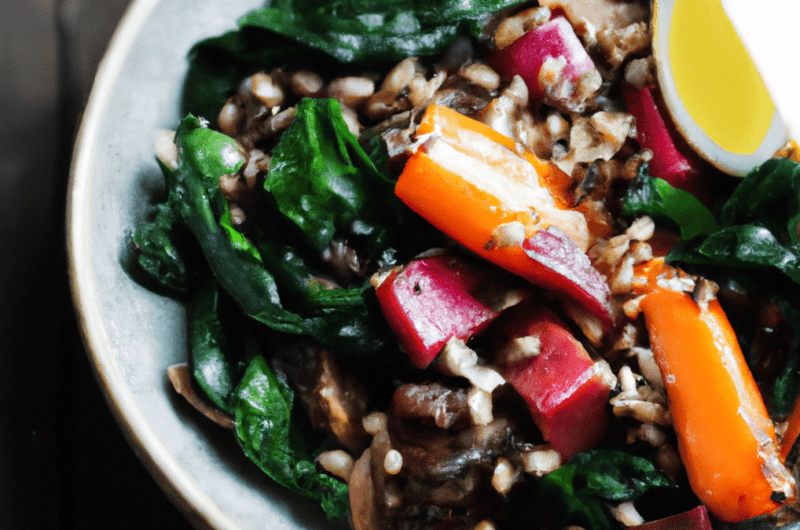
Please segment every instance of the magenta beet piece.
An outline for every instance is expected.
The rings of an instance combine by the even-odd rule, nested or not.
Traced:
[[[663,114],[664,110],[657,104],[652,88],[648,86],[637,88],[628,83],[624,83],[623,95],[629,111],[636,119],[637,139],[641,147],[653,151],[653,158],[649,164],[649,172],[651,176],[665,180],[673,186],[697,195],[699,182],[702,172],[702,163],[688,145],[676,140],[677,131],[671,131]]]
[[[491,54],[487,62],[502,76],[509,79],[516,75],[520,75],[527,85],[532,101],[545,101],[551,104],[558,104],[552,96],[548,97],[548,86],[555,86],[555,83],[569,83],[566,92],[559,90],[549,91],[562,93],[567,102],[573,97],[582,76],[590,75],[599,81],[600,77],[594,64],[567,19],[559,16],[529,31],[510,45]],[[548,59],[564,62],[557,78],[550,79],[546,76],[542,76],[545,83],[540,83],[540,71]]]
[[[465,341],[482,330],[499,315],[497,311],[475,298],[474,294],[485,282],[502,273],[488,266],[463,262],[451,256],[434,256],[415,260],[404,267],[395,269],[376,290],[378,301],[386,319],[415,366],[423,368],[430,364],[449,339],[455,337]]]
[[[521,304],[508,310],[498,323],[509,342],[517,338],[534,337],[539,346],[537,354],[512,363],[505,368],[503,375],[525,400],[536,424],[552,448],[559,452],[564,462],[577,453],[593,448],[605,434],[607,423],[607,403],[611,390],[601,368],[591,359],[583,346],[575,338],[560,319],[547,308],[533,304]]]
[[[642,530],[713,530],[706,507],[701,505],[689,511],[662,519],[631,528]]]
[[[529,281],[552,290],[566,294],[580,303],[600,319],[605,329],[610,329],[614,326],[610,300],[610,289],[600,274],[592,265],[588,257],[558,228],[551,226],[523,242],[523,249],[533,263],[531,274],[526,277]]]

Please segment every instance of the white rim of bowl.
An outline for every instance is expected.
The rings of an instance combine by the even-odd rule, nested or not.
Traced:
[[[112,38],[98,69],[76,138],[69,178],[66,218],[69,281],[73,301],[84,343],[96,377],[111,410],[130,445],[158,484],[194,526],[219,530],[238,530],[239,526],[226,516],[182,466],[161,439],[136,402],[133,393],[122,377],[115,360],[108,353],[113,349],[109,336],[97,310],[97,294],[93,273],[93,265],[86,251],[90,226],[87,216],[77,207],[88,192],[88,183],[92,174],[92,160],[98,132],[104,112],[112,100],[114,83],[122,69],[128,53],[144,24],[160,0],[132,0]]]

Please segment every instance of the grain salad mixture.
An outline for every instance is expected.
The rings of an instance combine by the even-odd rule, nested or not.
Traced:
[[[519,4],[502,0],[446,0],[440,3],[284,0],[244,15],[237,29],[199,43],[191,50],[180,126],[158,134],[155,151],[165,177],[166,197],[133,236],[138,262],[131,272],[144,283],[187,302],[189,331],[188,362],[168,369],[174,388],[210,419],[233,432],[244,453],[277,483],[318,500],[329,517],[346,517],[355,529],[502,529],[731,528],[756,521],[765,528],[798,520],[795,442],[800,427],[798,339],[800,328],[800,169],[791,146],[741,179],[722,174],[691,151],[662,108],[651,51],[650,4],[648,0],[544,0]]]

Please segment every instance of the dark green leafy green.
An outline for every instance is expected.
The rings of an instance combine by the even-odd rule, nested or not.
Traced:
[[[754,170],[737,186],[729,200],[723,205],[720,215],[720,221],[723,226],[731,226],[749,223],[755,223],[765,227],[784,245],[798,245],[797,225],[800,218],[800,165],[787,158],[775,158],[769,160]]]
[[[371,0],[279,0],[265,8],[253,11],[240,20],[241,27],[260,27],[289,37],[308,46],[329,54],[342,63],[391,61],[413,56],[428,56],[440,53],[461,34],[479,36],[485,18],[490,14],[517,2],[509,0],[444,0],[437,2],[390,0],[379,2]]]
[[[239,28],[199,42],[189,51],[189,65],[182,96],[182,111],[215,120],[227,98],[231,96],[244,78],[256,72],[281,68],[286,70],[306,68],[311,64],[320,75],[331,75],[345,64],[369,66],[387,65],[410,56],[425,57],[439,54],[461,34],[479,36],[484,18],[497,10],[515,4],[517,0],[445,0],[433,3],[421,1],[391,0],[380,2],[373,0],[280,0],[250,12],[239,20]]]
[[[347,513],[349,506],[347,485],[327,475],[317,472],[304,440],[292,419],[294,397],[292,390],[284,381],[278,379],[260,355],[252,360],[236,390],[235,414],[236,430],[242,449],[261,469],[277,482],[290,489],[319,500],[328,517],[340,517]]]
[[[800,355],[795,354],[789,358],[781,373],[777,377],[773,386],[773,407],[779,414],[788,414],[794,402],[800,392]]]
[[[139,251],[138,262],[142,269],[158,282],[169,290],[174,290],[180,292],[186,292],[189,284],[189,270],[182,255],[178,250],[175,240],[174,230],[176,219],[174,209],[168,204],[158,204],[153,220],[138,226],[132,238]]]
[[[676,255],[674,259],[681,259],[688,262],[694,259],[699,263],[710,263],[737,268],[773,268],[775,273],[783,273],[795,282],[800,283],[800,264],[794,248],[781,245],[773,233],[766,228],[755,224],[748,224],[723,228],[705,238],[702,242],[693,247],[692,251],[680,257]]]
[[[273,151],[270,171],[264,186],[274,199],[280,211],[300,228],[307,244],[317,252],[325,251],[337,235],[364,237],[369,242],[370,254],[375,255],[388,246],[386,240],[387,224],[398,224],[400,203],[393,194],[393,183],[386,174],[377,169],[343,120],[338,102],[332,99],[304,99],[297,106],[297,116]]]
[[[216,281],[209,278],[196,288],[189,310],[190,344],[193,377],[208,398],[220,409],[228,413],[233,413],[230,402],[236,387],[236,376],[234,367],[230,361],[231,356],[227,337],[221,320],[220,309],[220,295]]]
[[[324,295],[319,287],[310,281],[305,284],[309,297],[316,300],[316,311],[307,315],[295,313],[283,307],[276,279],[265,266],[259,249],[231,226],[227,204],[219,189],[217,182],[220,175],[236,172],[244,161],[233,140],[208,128],[198,119],[190,116],[183,121],[176,134],[176,142],[180,150],[180,162],[177,169],[165,171],[170,197],[168,201],[177,217],[189,228],[197,241],[209,266],[220,285],[240,306],[246,314],[278,331],[311,336],[332,347],[353,353],[370,353],[380,349],[384,343],[383,328],[375,330],[363,300],[358,302],[361,291]],[[307,274],[309,281],[313,275]]]
[[[631,216],[646,214],[656,219],[667,219],[675,223],[680,230],[681,237],[686,240],[691,239],[697,236],[714,232],[717,228],[717,223],[712,213],[701,202],[688,192],[673,187],[665,180],[651,177],[647,172],[647,166],[643,165],[637,178],[623,202],[623,215]]]
[[[681,245],[670,254],[670,260],[691,264],[752,270],[753,279],[748,283],[775,283],[775,275],[784,282],[789,281],[800,285],[800,262],[798,254],[797,222],[800,217],[800,205],[797,198],[800,193],[800,165],[787,159],[771,159],[747,175],[721,207],[718,229],[704,237]],[[759,276],[763,276],[763,282],[757,280]]]
[[[220,284],[241,306],[246,313],[283,331],[294,333],[302,333],[302,320],[299,316],[282,309],[274,279],[263,267],[257,253],[239,238],[231,239],[229,231],[218,222],[228,207],[217,185],[220,176],[238,171],[245,159],[238,151],[234,140],[208,128],[197,118],[190,116],[183,120],[176,134],[176,143],[180,151],[180,161],[177,169],[166,173],[170,194],[177,198],[173,203],[182,220],[189,228],[198,242],[210,267]]]
[[[551,508],[551,513],[559,514],[554,522],[559,525],[578,524],[594,530],[609,530],[613,527],[604,503],[617,503],[636,499],[653,488],[675,488],[674,484],[647,459],[626,452],[604,449],[597,449],[578,454],[558,469],[542,478],[539,485],[540,503]]]
[[[309,264],[291,245],[283,244],[267,238],[262,238],[259,242],[259,248],[268,269],[272,271],[285,296],[290,299],[298,310],[307,311],[328,308],[355,308],[363,306],[364,302],[363,298],[367,285],[345,289],[327,289],[318,278],[319,272]]]

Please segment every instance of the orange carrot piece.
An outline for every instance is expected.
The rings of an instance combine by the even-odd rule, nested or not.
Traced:
[[[458,241],[477,253],[491,241],[499,225],[516,222],[524,226],[526,238],[550,226],[557,226],[585,253],[589,244],[589,235],[585,217],[580,212],[568,210],[560,197],[554,196],[545,185],[556,168],[541,161],[533,153],[516,145],[514,141],[484,124],[444,107],[432,105],[428,108],[417,130],[419,140],[428,139],[409,160],[396,185],[395,194],[442,230],[444,226],[459,232]],[[518,248],[509,253],[522,260],[524,254]],[[464,225],[463,217],[470,217]],[[460,224],[450,226],[455,220]]]
[[[514,140],[496,131],[487,125],[457,112],[447,107],[432,105],[427,110],[417,130],[417,135],[421,135],[435,132],[454,145],[459,145],[468,150],[468,145],[462,135],[466,131],[473,132],[484,136],[490,140],[524,156],[534,167],[540,176],[550,172],[554,167],[542,161],[529,150],[518,147]]]
[[[539,178],[540,184],[550,190],[559,207],[565,210],[568,206],[565,200],[567,187],[571,185],[571,179],[563,171],[553,164],[542,161],[532,152],[517,144],[510,138],[500,133],[483,123],[465,116],[450,108],[436,105],[431,105],[427,110],[417,130],[417,136],[436,132],[452,145],[468,154],[476,152],[470,146],[469,137],[464,135],[465,132],[478,134],[504,147],[527,160],[534,168]]]
[[[680,452],[693,490],[712,513],[724,521],[733,522],[772,512],[797,495],[794,479],[779,459],[775,431],[757,387],[743,357],[734,333],[717,300],[710,301],[707,308],[701,308],[689,294],[658,287],[655,283],[650,283],[652,290],[642,298],[641,304],[655,357],[661,370],[668,396]],[[667,268],[660,259],[648,269],[640,269],[652,280]]]
[[[576,299],[600,318],[604,327],[611,328],[613,324],[608,287],[585,255],[591,236],[583,213],[566,208],[547,186],[545,175],[553,169],[510,139],[483,124],[443,107],[429,106],[416,132],[421,144],[408,161],[395,186],[395,194],[413,210],[450,237],[481,257],[531,282]]]

